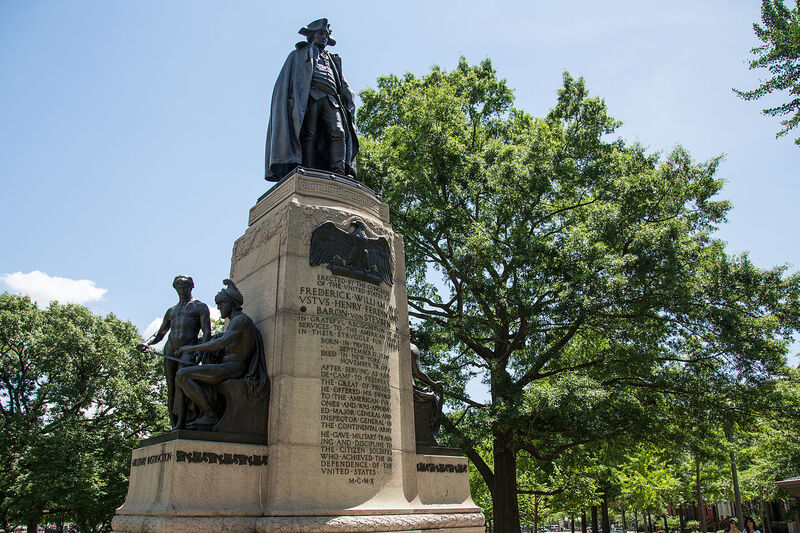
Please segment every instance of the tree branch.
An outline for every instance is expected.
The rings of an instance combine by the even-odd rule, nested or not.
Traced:
[[[484,408],[488,407],[488,405],[477,402],[474,401],[457,393],[444,389],[443,388],[442,392],[447,395],[458,400],[463,402],[473,407],[480,408]]]
[[[447,415],[442,415],[442,424],[446,430],[455,435],[457,439],[461,442],[462,448],[467,456],[476,468],[483,478],[490,492],[494,495],[495,489],[495,479],[494,474],[491,469],[476,450],[474,445],[471,440],[466,437],[452,422]]]
[[[550,496],[560,494],[566,490],[566,486],[562,486],[562,487],[548,491],[537,490],[527,489],[517,489],[517,494],[528,494],[535,495]]]
[[[543,354],[537,358],[537,362],[514,384],[518,387],[523,387],[529,383],[534,379],[539,377],[539,370],[571,340],[585,320],[585,314],[582,310],[576,319],[570,327],[566,334]]]

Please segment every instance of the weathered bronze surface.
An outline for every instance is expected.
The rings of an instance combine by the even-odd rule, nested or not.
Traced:
[[[426,446],[438,446],[435,436],[439,429],[441,421],[442,409],[441,393],[443,388],[443,382],[432,380],[422,369],[420,365],[420,352],[415,342],[413,329],[411,329],[412,341],[410,348],[412,359],[412,375],[424,386],[413,385],[413,390],[415,425],[415,434],[417,447]]]
[[[324,222],[312,232],[309,259],[310,266],[315,266],[325,263],[334,274],[354,278],[377,285],[382,281],[393,285],[393,267],[390,247],[386,237],[371,238],[366,235],[366,226],[362,220],[356,219],[350,223],[354,230],[349,233],[339,228],[331,221]]]
[[[180,429],[173,431],[167,432],[144,439],[140,442],[139,447],[142,447],[177,440],[189,440],[240,443],[255,444],[263,445],[267,444],[267,437],[266,433],[262,434],[240,433],[228,433],[216,431],[205,431]]]
[[[269,381],[266,371],[262,337],[251,318],[242,312],[243,296],[231,280],[223,280],[226,287],[217,294],[215,300],[222,317],[229,320],[226,331],[200,344],[182,346],[174,351],[179,355],[186,352],[202,352],[210,355],[201,364],[180,369],[176,376],[176,384],[198,408],[200,416],[186,423],[185,429],[239,433],[262,434],[266,432]]]
[[[173,285],[179,297],[179,302],[167,310],[159,330],[144,343],[136,347],[142,352],[150,350],[150,346],[159,342],[169,333],[164,349],[164,354],[171,357],[177,357],[176,351],[179,347],[197,345],[200,341],[205,342],[211,338],[211,327],[209,309],[206,304],[192,297],[193,281],[190,276],[180,275],[175,277]],[[187,414],[187,407],[184,395],[175,386],[175,376],[180,368],[197,360],[197,353],[191,350],[184,350],[179,358],[184,364],[165,358],[164,363],[168,392],[168,409],[174,429],[181,427],[185,422]],[[198,340],[198,335],[202,330],[202,338]]]
[[[265,150],[265,179],[277,182],[296,166],[326,170],[356,178],[355,157],[358,150],[358,142],[355,115],[354,93],[342,73],[341,58],[324,50],[328,46],[335,45],[327,19],[323,18],[315,21],[300,29],[299,33],[307,37],[307,41],[297,43],[287,58],[274,86]]]

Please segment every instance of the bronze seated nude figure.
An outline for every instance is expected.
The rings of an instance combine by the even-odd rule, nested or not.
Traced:
[[[234,283],[226,279],[223,283],[227,286],[216,295],[215,301],[223,319],[229,319],[225,331],[200,344],[181,346],[175,350],[176,356],[188,352],[205,352],[209,355],[202,364],[181,368],[176,375],[176,385],[190,401],[197,405],[199,416],[186,424],[186,429],[265,434],[266,428],[269,381],[266,373],[263,343],[260,333],[251,318],[242,312],[243,296]]]

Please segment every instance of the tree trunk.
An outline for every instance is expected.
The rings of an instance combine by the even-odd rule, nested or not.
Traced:
[[[762,520],[762,531],[766,533],[772,533],[771,521],[769,519],[769,514],[765,504],[762,500],[760,503],[760,513]]]
[[[598,520],[598,513],[597,506],[593,505],[591,509],[592,528],[592,532],[594,533],[598,533],[599,531]]]
[[[686,533],[685,516],[684,512],[683,505],[681,504],[678,509],[679,515],[679,523],[680,533]]]
[[[610,527],[610,523],[608,509],[608,496],[607,492],[604,492],[602,497],[601,506],[601,513],[603,533],[611,533]]]
[[[648,533],[653,533],[654,530],[653,527],[651,514],[649,510],[646,510],[648,529]]]
[[[626,517],[624,507],[622,510],[621,508],[622,527],[623,533],[627,533],[627,528]]]
[[[571,533],[575,533],[575,516],[573,512],[570,516],[570,529]]]
[[[634,509],[635,529],[636,533],[640,532],[639,531],[639,527],[638,510],[636,509]]]
[[[38,532],[38,527],[39,519],[37,518],[32,518],[27,521],[27,531],[30,532],[34,533]]]
[[[735,511],[738,524],[740,529],[744,528],[744,523],[742,507],[740,490],[734,449],[733,448],[734,443],[731,428],[726,426],[724,430],[727,441],[731,444],[730,455],[731,472],[732,476],[732,482],[734,490],[735,502]]]
[[[664,527],[665,533],[669,533],[668,525],[667,520],[667,516],[666,511],[665,514],[663,516]]]
[[[585,509],[582,509],[581,526],[581,533],[587,533],[587,521]]]
[[[698,510],[698,519],[701,533],[705,533],[708,531],[706,521],[705,508],[702,495],[700,472],[700,463],[698,458],[696,458],[696,495]]]
[[[492,493],[493,512],[495,529],[499,533],[516,533],[520,531],[520,519],[517,492],[516,477],[516,452],[511,448],[509,435],[495,432],[493,444],[494,468],[494,489]]]
[[[533,511],[533,531],[534,533],[538,532],[538,519],[539,499],[539,495],[533,495],[534,504]]]

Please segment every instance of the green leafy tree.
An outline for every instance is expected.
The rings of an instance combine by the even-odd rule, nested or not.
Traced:
[[[663,458],[663,451],[649,445],[640,448],[635,455],[628,455],[626,464],[621,467],[620,482],[622,489],[622,497],[634,508],[654,512],[663,512],[667,504],[671,504],[675,499],[675,495],[680,491],[680,480],[671,464],[670,458]]]
[[[753,25],[756,36],[763,44],[751,51],[757,57],[749,62],[750,69],[767,69],[771,77],[754,90],[746,91],[734,90],[736,94],[747,100],[759,99],[775,92],[788,91],[789,101],[781,105],[764,109],[762,113],[769,116],[790,116],[780,122],[784,128],[778,132],[777,137],[785,135],[800,124],[800,0],[795,0],[794,8],[788,8],[783,0],[762,0],[761,14],[763,26],[757,23]],[[794,142],[800,146],[800,136]]]
[[[166,427],[160,366],[154,356],[142,354],[134,349],[140,338],[134,326],[111,315],[99,318],[82,306],[52,304],[45,310],[38,309],[27,297],[0,294],[0,426],[3,445],[0,502],[4,523],[25,523],[32,532],[45,515],[55,514],[76,522],[82,531],[94,531],[108,528],[115,509],[122,503],[126,491],[131,449],[143,435]]]
[[[483,478],[474,465],[474,463],[470,463],[469,474],[470,490],[473,500],[482,510],[487,522],[493,521],[493,511],[491,494]],[[486,462],[492,463],[491,445],[476,446],[476,452],[480,454]]]
[[[772,406],[772,410],[750,418],[739,425],[736,432],[738,448],[738,455],[741,465],[741,481],[743,500],[753,502],[749,514],[760,518],[759,522],[769,529],[765,504],[763,503],[785,498],[785,491],[777,488],[774,482],[800,475],[800,446],[797,442],[796,436],[800,430],[800,383],[797,370],[791,370],[785,380],[779,382],[772,394],[767,393]]]
[[[461,446],[481,475],[492,498],[497,531],[518,531],[520,521],[517,465],[521,453],[545,465],[574,447],[646,429],[648,408],[665,394],[683,393],[682,368],[712,359],[719,362],[719,377],[728,381],[763,383],[782,365],[788,337],[797,325],[798,280],[781,269],[761,271],[744,258],[730,258],[711,234],[730,206],[714,199],[723,182],[715,176],[719,159],[696,164],[682,147],[663,156],[610,137],[619,123],[608,115],[604,101],[590,95],[583,80],[566,75],[555,106],[545,118],[537,119],[513,106],[513,93],[487,60],[473,67],[462,59],[451,73],[437,67],[424,77],[389,75],[378,79],[377,89],[364,90],[358,120],[362,133],[359,167],[362,178],[389,203],[395,228],[405,236],[410,315],[423,321],[419,344],[438,360],[426,363],[435,379],[447,378],[452,412],[442,423],[453,443]],[[482,379],[490,391],[486,403],[468,397],[465,384],[472,378]],[[477,448],[491,442],[492,462],[484,460]],[[432,270],[442,277],[443,291],[428,278]]]

